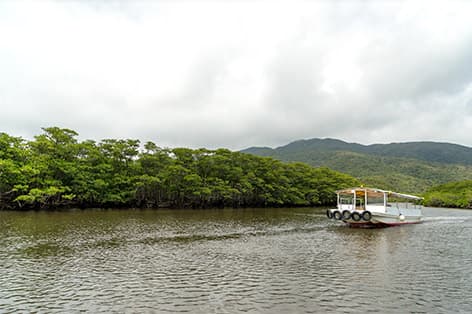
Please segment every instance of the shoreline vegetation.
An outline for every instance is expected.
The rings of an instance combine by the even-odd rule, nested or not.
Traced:
[[[358,180],[348,175],[323,167],[315,168],[302,163],[285,163],[274,159],[221,149],[214,150],[179,148],[161,148],[151,141],[141,146],[140,140],[105,139],[98,142],[91,140],[77,141],[78,133],[72,130],[55,127],[49,127],[29,141],[0,132],[0,210],[25,210],[79,208],[161,208],[278,207],[317,206],[336,204],[335,190],[361,184]]]
[[[105,139],[98,142],[91,140],[77,141],[78,133],[72,130],[55,127],[48,127],[30,141],[0,132],[0,210],[34,210],[130,208],[230,208],[324,206],[336,204],[335,190],[360,185],[362,181],[352,176],[324,167],[315,167],[299,162],[283,162],[270,157],[265,157],[222,149],[161,148],[151,141],[143,145],[136,139]],[[432,187],[423,194],[425,206],[438,207],[472,208],[472,179]]]
[[[462,208],[463,209],[472,209],[472,180],[463,180],[465,181],[452,182],[440,185],[433,187],[427,191],[424,195],[424,203],[432,207]]]

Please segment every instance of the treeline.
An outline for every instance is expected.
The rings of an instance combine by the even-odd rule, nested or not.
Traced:
[[[78,141],[76,131],[51,126],[29,141],[0,132],[0,209],[51,209],[67,207],[90,208],[128,207],[145,208],[171,207],[178,208],[293,206],[307,206],[332,204],[336,202],[334,191],[340,188],[358,185],[358,181],[350,176],[333,171],[327,168],[316,168],[300,163],[285,163],[272,159],[221,149],[216,150],[179,148],[170,149],[158,147],[155,143],[147,142],[142,147],[138,140],[107,139],[97,142],[92,140]]]
[[[472,180],[464,180],[466,181],[453,182],[433,187],[425,193],[424,198],[424,203],[426,206],[439,207],[466,208],[472,209]]]

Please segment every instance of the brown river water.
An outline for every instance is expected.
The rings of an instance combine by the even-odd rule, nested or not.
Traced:
[[[383,229],[353,229],[326,218],[324,209],[312,208],[285,209],[197,210],[97,210],[62,212],[0,212],[0,313],[79,313],[312,313],[472,313],[472,211],[449,209],[424,208],[424,223]]]

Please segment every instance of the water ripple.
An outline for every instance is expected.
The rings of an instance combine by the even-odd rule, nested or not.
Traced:
[[[351,229],[325,219],[322,209],[272,209],[268,210],[180,211],[109,211],[61,213],[16,213],[0,212],[0,312],[87,312],[176,313],[367,313],[371,312],[394,313],[441,313],[448,312],[467,313],[471,310],[472,266],[472,212],[455,210],[425,209],[425,222],[419,225],[382,229]]]

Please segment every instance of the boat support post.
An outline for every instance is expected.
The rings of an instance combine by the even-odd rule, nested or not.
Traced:
[[[356,190],[352,190],[354,195],[353,200],[353,210],[356,210]]]

